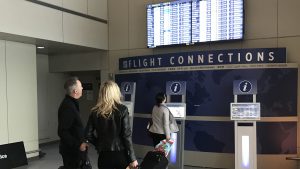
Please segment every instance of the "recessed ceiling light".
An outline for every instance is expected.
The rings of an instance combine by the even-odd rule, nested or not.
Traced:
[[[42,46],[37,46],[38,49],[44,49],[46,47]]]

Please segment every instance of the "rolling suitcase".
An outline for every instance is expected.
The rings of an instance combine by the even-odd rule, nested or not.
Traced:
[[[168,165],[169,162],[167,158],[166,158],[164,153],[157,151],[149,151],[144,158],[139,168],[142,169],[166,169]]]

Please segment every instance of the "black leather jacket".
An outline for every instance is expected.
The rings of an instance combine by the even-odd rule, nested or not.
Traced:
[[[132,144],[131,125],[130,127],[128,108],[121,104],[117,104],[117,110],[114,110],[109,118],[105,118],[97,115],[97,112],[93,112],[90,114],[85,133],[86,138],[96,146],[98,152],[105,151],[122,151],[124,150],[128,152],[128,159],[132,162],[136,159],[133,148]]]

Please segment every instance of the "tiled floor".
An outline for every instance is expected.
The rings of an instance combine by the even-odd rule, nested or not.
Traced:
[[[28,164],[29,165],[16,168],[17,169],[57,169],[58,167],[63,165],[61,156],[60,155],[58,151],[58,143],[51,143],[53,144],[49,144],[41,146],[40,148],[43,153],[46,153],[42,158],[30,160],[29,159]],[[93,149],[95,148],[91,148],[89,151],[89,157],[92,163],[93,167],[93,169],[97,169],[96,165],[97,159],[97,155],[95,150]]]
[[[44,145],[40,147],[42,151],[42,152],[46,153],[45,156],[39,159],[29,160],[28,164],[29,165],[16,168],[17,169],[56,169],[60,166],[62,165],[62,159],[58,151],[58,144],[53,144],[55,143],[51,144]],[[90,148],[89,151],[89,156],[93,166],[93,169],[97,169],[97,154],[94,148]],[[192,167],[185,166],[184,169],[204,169],[204,168]],[[143,160],[141,159],[140,159],[139,162]],[[205,168],[205,169],[209,169],[207,168]]]

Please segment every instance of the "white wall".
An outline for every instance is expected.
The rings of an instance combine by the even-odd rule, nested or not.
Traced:
[[[0,144],[3,144],[8,143],[8,134],[7,123],[8,125],[7,116],[7,101],[6,96],[7,98],[6,91],[6,63],[5,58],[5,41],[0,40]]]
[[[107,20],[108,18],[108,17],[107,0],[88,0],[88,15],[94,16],[102,19]]]
[[[33,45],[26,44],[8,41],[0,41],[1,75],[0,97],[1,101],[1,110],[0,114],[3,118],[3,121],[1,117],[1,144],[22,141],[24,141],[25,149],[26,152],[31,151],[35,151],[39,149],[38,143],[37,104],[37,87],[36,64],[36,47]],[[38,152],[26,155],[28,157],[38,156]]]
[[[50,72],[61,72],[80,71],[85,71],[98,70],[107,69],[109,64],[107,54],[107,52],[92,52],[90,53],[69,54],[61,55],[55,55],[49,56],[49,68]]]
[[[77,1],[71,0],[63,0],[63,7],[71,10],[79,12],[85,14],[87,14],[87,0],[75,0]]]
[[[85,72],[73,72],[72,75],[78,77],[82,83],[84,88],[82,97],[79,100],[80,112],[82,121],[84,126],[87,124],[87,123],[91,108],[95,105],[98,98],[99,87],[100,81],[100,71],[87,71]],[[92,85],[93,90],[87,90],[87,88],[85,88],[85,84],[89,84]]]
[[[62,0],[40,0],[40,1],[50,4],[61,7],[63,6],[62,2],[63,4]]]
[[[43,55],[39,54],[37,57],[37,77],[38,105],[38,123],[39,143],[51,142],[59,139],[57,133],[57,127],[58,123],[57,116],[57,111],[60,103],[64,97],[64,92],[63,85],[65,81],[68,77],[68,75],[61,73],[49,73],[48,55]]]
[[[60,7],[61,7],[74,11],[96,17],[101,19],[108,20],[107,0],[75,0],[77,1],[71,0],[38,0],[49,4],[51,4]]]
[[[38,150],[38,141],[37,108],[37,89],[36,66],[36,47],[32,45],[6,41],[6,56],[7,78],[7,92],[8,114],[8,119],[9,141],[10,142],[24,141],[26,151],[31,151]]]
[[[49,127],[49,116],[51,115],[48,110],[49,105],[48,107],[47,101],[48,103],[48,96],[47,98],[48,92],[48,73],[49,69],[48,62],[48,56],[46,55],[37,55],[37,84],[38,112],[38,126],[39,140],[49,139],[48,133]]]
[[[92,20],[74,15],[64,12],[63,13],[63,29],[64,43],[73,44],[79,44],[82,46],[86,46],[101,49],[108,49],[108,28],[107,24]]]
[[[62,28],[63,24],[62,17],[62,12],[57,10],[42,6],[22,0],[0,0],[0,32],[26,36],[56,41],[63,42],[63,35]]]
[[[9,36],[18,35],[35,38],[54,41],[101,49],[106,50],[108,49],[108,25],[104,23],[68,13],[23,0],[0,0],[0,32],[10,34]],[[91,1],[91,5],[95,5],[88,10],[88,4],[87,0],[74,1],[72,0],[57,1],[57,0],[52,2],[53,5],[57,5],[61,4],[77,11],[86,14],[90,13],[94,15],[100,16],[106,19],[107,15],[108,14],[95,12],[98,11],[107,11],[106,1],[102,1],[97,3]],[[43,0],[47,3],[50,1]]]
[[[77,71],[62,73],[49,73],[49,59],[48,55],[38,54],[37,57],[37,77],[38,87],[37,85],[38,93],[38,116],[39,142],[44,143],[59,140],[57,133],[57,128],[58,124],[57,115],[58,108],[60,104],[64,97],[65,93],[63,86],[66,79],[71,76],[77,76],[83,84],[88,83],[92,84],[93,90],[88,91],[84,90],[83,95],[79,100],[81,117],[84,125],[86,125],[90,111],[90,110],[95,104],[98,97],[98,85],[100,82],[100,70],[92,71]],[[73,59],[70,56],[69,60]]]

